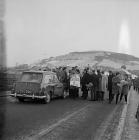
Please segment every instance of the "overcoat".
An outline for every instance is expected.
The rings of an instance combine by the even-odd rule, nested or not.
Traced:
[[[113,75],[109,75],[108,78],[108,90],[111,91],[112,91],[112,81]]]
[[[86,85],[89,84],[90,80],[90,75],[88,73],[84,73],[82,78],[81,79],[82,91],[86,91],[87,89]]]
[[[115,94],[119,94],[120,90],[120,86],[119,88],[118,83],[119,85],[121,80],[119,76],[114,76],[112,79],[112,93]]]
[[[128,81],[124,81],[122,88],[122,91],[123,95],[127,95],[129,90],[128,85],[129,87],[129,82]]]
[[[106,94],[107,90],[108,79],[106,75],[102,74],[101,87],[101,91],[105,92]]]
[[[102,91],[102,85],[101,82],[102,84],[101,80],[102,82],[102,77],[100,73],[98,73],[96,77],[97,81],[97,91]]]

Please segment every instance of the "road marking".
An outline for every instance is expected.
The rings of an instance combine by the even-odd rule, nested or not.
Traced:
[[[93,106],[89,104],[90,105],[87,105],[84,107],[76,111],[69,115],[68,115],[65,117],[61,119],[57,122],[53,124],[46,129],[42,130],[41,132],[34,136],[28,139],[30,140],[34,140],[40,138],[42,136],[47,134],[51,131],[62,123],[66,121],[77,114],[81,112],[90,106]]]
[[[113,118],[114,114],[119,106],[120,105],[117,105],[107,118],[101,125],[100,127],[97,131],[95,137],[92,137],[91,140],[102,140],[105,134],[105,132],[109,126],[110,123]]]
[[[115,140],[121,140],[122,134],[124,127],[126,117],[128,105],[129,105],[129,100],[131,92],[131,89],[128,95],[127,104],[126,103],[123,109],[121,117],[116,131],[116,135],[114,139]]]

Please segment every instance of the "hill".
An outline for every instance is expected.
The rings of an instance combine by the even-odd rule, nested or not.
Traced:
[[[91,66],[95,66],[108,67],[116,69],[120,68],[122,65],[126,65],[127,69],[130,70],[139,70],[139,58],[135,57],[134,56],[125,54],[112,52],[100,51],[88,51],[86,52],[72,52],[68,54],[55,57],[47,58],[49,59],[44,59],[39,62],[32,65],[33,66],[39,66],[43,67],[48,66],[48,67],[59,66],[67,66],[65,65],[74,66],[84,67],[87,66],[88,64]]]

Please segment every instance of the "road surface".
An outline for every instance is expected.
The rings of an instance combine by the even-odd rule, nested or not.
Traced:
[[[12,97],[7,96],[7,97],[0,97],[1,104],[4,104],[6,98],[5,109],[4,108],[5,114],[3,140],[38,140],[36,139],[43,140],[92,140],[90,139],[97,140],[102,139],[112,140],[115,134],[119,121],[124,105],[124,103],[119,103],[117,106],[114,101],[111,105],[107,101],[101,102],[95,101],[91,101],[79,99],[55,99],[50,102],[50,104],[42,104],[41,102],[29,101],[22,103],[18,102],[17,100]]]

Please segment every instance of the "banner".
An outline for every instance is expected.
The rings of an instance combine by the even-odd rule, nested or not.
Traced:
[[[80,76],[77,74],[75,74],[71,76],[70,81],[70,86],[73,86],[80,87]]]

